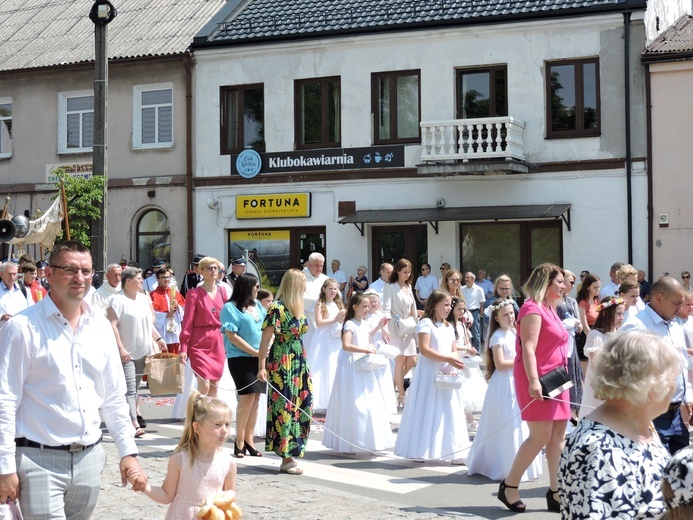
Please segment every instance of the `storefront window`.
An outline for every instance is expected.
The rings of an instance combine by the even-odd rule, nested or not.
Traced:
[[[162,259],[170,266],[170,248],[171,242],[169,221],[166,215],[162,211],[155,209],[150,209],[142,214],[137,223],[137,262],[143,270],[152,265],[152,258]]]

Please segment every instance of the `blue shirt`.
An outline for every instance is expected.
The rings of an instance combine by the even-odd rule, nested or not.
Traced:
[[[222,309],[220,314],[221,330],[224,340],[225,349],[227,358],[244,357],[254,357],[240,349],[231,342],[225,332],[234,332],[255,349],[259,349],[262,332],[262,324],[266,315],[266,311],[257,299],[253,308],[255,315],[247,311],[241,312],[233,302],[226,303]]]

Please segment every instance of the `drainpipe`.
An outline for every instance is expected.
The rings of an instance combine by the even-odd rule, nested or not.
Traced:
[[[191,53],[186,52],[183,57],[183,66],[185,70],[186,78],[186,161],[186,202],[187,224],[187,236],[188,266],[191,265],[194,254],[193,227],[194,223],[193,218],[193,173],[192,150],[192,72],[191,68],[193,59]]]
[[[653,194],[653,185],[652,128],[651,85],[650,64],[645,64],[646,109],[647,153],[647,209],[648,247],[648,280],[653,280],[654,264],[654,251],[653,247],[654,235]]]
[[[626,169],[627,195],[627,227],[628,249],[628,263],[633,265],[633,248],[632,199],[632,162],[631,139],[631,123],[630,112],[631,108],[630,95],[630,25],[631,12],[624,12],[624,80],[625,92],[624,91],[625,108]]]

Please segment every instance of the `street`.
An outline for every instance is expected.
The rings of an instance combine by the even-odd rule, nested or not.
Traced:
[[[238,501],[246,519],[280,518],[291,519],[307,519],[414,518],[424,520],[434,518],[476,518],[495,519],[513,516],[496,498],[498,483],[479,476],[467,477],[465,466],[453,466],[448,463],[428,462],[421,463],[395,457],[391,450],[379,456],[337,454],[321,446],[322,426],[318,424],[312,428],[308,448],[304,459],[299,461],[305,473],[301,476],[278,474],[280,458],[272,453],[263,452],[263,456],[236,459],[238,469],[237,484]],[[160,485],[165,477],[167,461],[176,445],[183,427],[183,422],[171,419],[172,399],[151,397],[143,386],[141,410],[148,423],[146,435],[136,441],[141,451],[140,460],[148,474],[151,485]],[[115,447],[107,433],[104,440],[109,458],[102,479],[102,490],[94,517],[101,519],[163,519],[168,508],[120,486]],[[532,519],[555,519],[559,516],[546,510],[545,494],[548,484],[548,477],[545,469],[539,481],[522,484],[522,495]],[[391,423],[396,427],[400,417],[393,414]],[[234,437],[233,431],[227,444],[231,450]],[[256,438],[256,447],[264,447],[264,442]]]

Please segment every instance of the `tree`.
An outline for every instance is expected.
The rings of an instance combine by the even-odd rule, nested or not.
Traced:
[[[104,187],[107,180],[104,176],[94,176],[87,178],[68,175],[61,167],[50,172],[59,178],[58,186],[63,183],[66,195],[68,221],[71,239],[79,242],[89,247],[92,223],[101,219],[100,204],[103,199]]]

